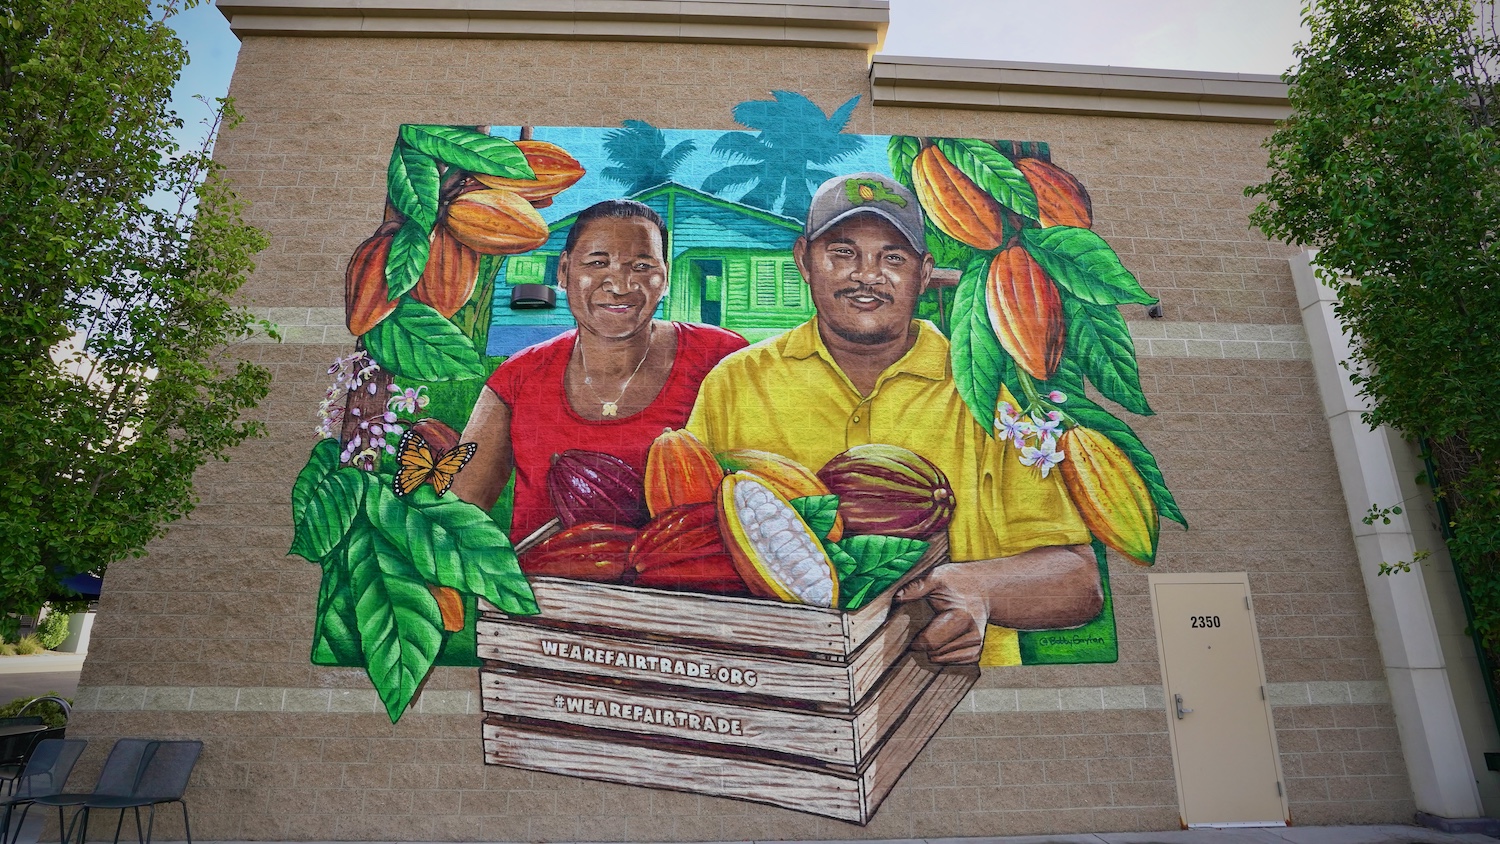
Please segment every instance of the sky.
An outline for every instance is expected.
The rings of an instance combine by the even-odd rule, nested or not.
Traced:
[[[1279,75],[1292,66],[1292,46],[1304,36],[1300,23],[1301,0],[1047,0],[890,0],[891,21],[883,52],[892,55],[979,59]],[[190,61],[174,93],[174,106],[186,124],[178,142],[195,145],[205,134],[201,121],[211,113],[193,97],[223,97],[227,91],[239,45],[222,14],[207,1],[174,17],[173,25],[189,47]]]

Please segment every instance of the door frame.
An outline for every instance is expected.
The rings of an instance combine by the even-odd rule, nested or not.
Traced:
[[[1246,597],[1253,648],[1263,696],[1264,708],[1277,780],[1281,785],[1279,797],[1282,810],[1283,826],[1291,826],[1287,781],[1284,774],[1266,677],[1266,673],[1248,574],[1244,572],[1207,572],[1203,573],[1149,573],[1147,577],[1163,696],[1162,703],[1171,748],[1175,783],[1179,806],[1179,816],[1184,828],[1211,828],[1266,827],[1267,823],[1187,823],[1182,771],[1169,682],[1156,593],[1156,585],[1202,584],[1207,585],[1233,584],[1242,586]]]

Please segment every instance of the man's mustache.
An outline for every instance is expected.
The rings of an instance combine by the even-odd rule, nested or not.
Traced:
[[[861,285],[853,288],[848,288],[838,291],[834,294],[834,298],[847,298],[857,296],[862,296],[875,298],[885,303],[893,303],[894,297],[883,291],[873,287]]]

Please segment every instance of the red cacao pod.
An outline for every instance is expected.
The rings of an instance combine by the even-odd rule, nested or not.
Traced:
[[[393,312],[397,303],[390,300],[385,271],[394,238],[394,228],[387,234],[384,228],[358,246],[346,267],[345,289],[346,324],[351,334],[358,336],[363,335]]]
[[[600,452],[580,450],[568,450],[554,457],[547,476],[549,494],[558,516],[565,528],[584,522],[602,522],[639,528],[649,520],[644,494],[644,484],[640,473],[620,458]]]
[[[562,530],[519,556],[519,565],[524,573],[534,576],[544,576],[612,583],[620,583],[627,568],[631,545],[637,534],[636,530],[618,525],[598,522],[583,522]]]
[[[1003,206],[965,175],[933,145],[919,152],[912,166],[913,185],[922,207],[935,225],[951,237],[977,249],[987,251],[997,249],[1004,240]]]
[[[1043,228],[1057,225],[1090,228],[1092,224],[1092,213],[1091,200],[1085,188],[1074,176],[1046,161],[1034,158],[1020,158],[1015,163],[1027,178],[1038,200],[1039,220]]]
[[[439,223],[435,228],[431,242],[428,261],[418,282],[412,291],[413,297],[437,311],[445,317],[450,318],[467,303],[475,288],[478,277],[480,254],[459,240],[445,224]]]
[[[945,529],[951,520],[955,506],[954,494],[947,478],[934,463],[907,449],[889,444],[867,444],[854,447],[833,458],[818,472],[818,476],[833,493],[839,496],[839,514],[843,517],[846,532],[854,535],[873,534],[925,539]]]
[[[637,535],[630,551],[630,568],[633,573],[632,586],[733,595],[749,595],[749,589],[737,572],[721,537],[716,505],[710,502],[673,507],[653,518]]]
[[[1022,246],[1014,246],[1000,252],[990,262],[986,287],[987,310],[990,322],[1002,346],[1024,371],[1034,379],[1045,381],[1051,378],[1061,361],[1065,342],[1065,326],[1061,299],[1055,284]]]
[[[712,452],[689,431],[667,429],[653,441],[648,452],[644,477],[645,500],[650,514],[654,517],[674,507],[689,504],[712,502],[724,475]]]

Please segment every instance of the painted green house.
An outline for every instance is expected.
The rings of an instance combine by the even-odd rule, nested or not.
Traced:
[[[727,200],[670,181],[629,197],[647,204],[663,216],[668,228],[667,251],[671,265],[670,292],[658,308],[659,318],[719,325],[735,331],[754,342],[800,324],[814,314],[811,299],[791,256],[791,246],[802,231],[801,222]],[[575,326],[562,291],[558,291],[556,308],[541,310],[511,310],[510,290],[514,284],[555,284],[557,262],[576,214],[552,223],[548,242],[533,252],[508,258],[498,272],[488,350],[489,355],[509,355],[529,345],[548,339]]]

